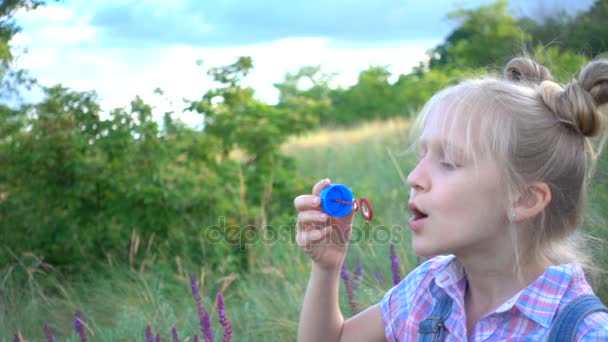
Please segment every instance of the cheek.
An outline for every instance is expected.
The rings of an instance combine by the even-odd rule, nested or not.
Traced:
[[[487,226],[496,226],[503,222],[503,220],[505,213],[505,199],[502,191],[500,191],[497,185],[493,183],[479,185],[477,193],[478,194],[470,196],[471,197],[462,203],[474,207],[474,212],[468,211],[473,217],[479,225]]]
[[[443,184],[437,184],[438,193],[436,199],[437,203],[441,206],[441,209],[451,211],[458,211],[467,210],[473,208],[478,200],[478,194],[475,190],[475,186],[465,180],[461,180],[457,181],[447,182]]]
[[[478,204],[471,194],[459,191],[443,191],[436,196],[433,200],[436,214],[432,221],[436,223],[441,227],[450,227],[449,231],[457,232],[462,231],[465,227],[469,227],[475,223]]]
[[[444,191],[440,192],[436,198],[437,209],[442,213],[446,214],[445,218],[446,220],[458,218],[460,222],[466,222],[470,224],[476,223],[480,221],[487,223],[497,217],[502,211],[502,193],[498,188],[495,183],[489,182],[483,183],[472,179],[449,185],[445,184]]]

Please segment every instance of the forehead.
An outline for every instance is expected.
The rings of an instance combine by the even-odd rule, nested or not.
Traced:
[[[479,128],[475,123],[474,116],[472,108],[466,108],[463,104],[455,105],[446,100],[441,103],[438,103],[431,107],[427,113],[423,124],[419,142],[424,145],[431,143],[440,143],[445,145],[449,145],[463,149],[467,149],[467,146],[474,146],[479,140],[478,134]]]
[[[442,148],[449,150],[450,146],[458,147],[474,159],[503,159],[507,156],[503,131],[510,132],[510,128],[505,126],[505,122],[501,118],[503,114],[496,104],[496,97],[492,96],[492,92],[484,91],[486,83],[474,82],[469,82],[444,89],[430,99],[422,110],[416,122],[412,131],[415,146],[425,142],[434,141],[443,141]]]

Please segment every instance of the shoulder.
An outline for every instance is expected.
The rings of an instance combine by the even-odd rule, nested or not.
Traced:
[[[418,266],[396,285],[385,294],[383,301],[392,298],[405,297],[407,298],[414,294],[419,288],[427,288],[439,273],[454,261],[454,256],[450,255],[444,255],[440,256],[437,256],[430,259]]]
[[[417,267],[412,271],[402,280],[385,294],[380,304],[382,318],[385,328],[386,337],[390,341],[398,339],[403,339],[408,340],[407,336],[415,336],[416,330],[406,322],[416,320],[414,316],[424,315],[426,311],[430,310],[432,306],[432,301],[429,297],[428,292],[436,277],[454,261],[454,256],[438,256],[430,259]]]
[[[579,327],[576,336],[576,341],[608,341],[608,310],[605,303],[603,303],[605,311],[596,311],[586,316]],[[601,300],[594,292],[586,278],[583,270],[580,265],[574,264],[564,265],[569,266],[570,274],[572,278],[569,290],[564,296],[560,310],[564,309],[566,305],[583,295],[592,295]]]
[[[408,313],[411,305],[414,298],[420,298],[422,291],[426,291],[439,273],[454,261],[454,256],[450,255],[445,256],[437,256],[432,258],[418,266],[396,285],[385,294],[381,302],[381,308],[383,317],[386,322],[392,320],[401,318]]]
[[[586,311],[592,309],[596,305],[593,301],[589,301],[590,296],[595,296],[595,299],[599,299],[586,279],[583,271],[580,265],[571,264],[560,265],[560,269],[566,273],[571,277],[568,285],[568,289],[563,295],[557,314],[556,320],[560,319],[566,321],[579,317]],[[604,311],[596,311],[584,317],[581,324],[576,329],[576,341],[608,341],[608,310],[603,302],[604,307]],[[569,315],[561,316],[569,309]],[[560,324],[554,320],[553,324]],[[588,303],[583,305],[581,301]],[[576,302],[576,310],[573,308]]]
[[[590,341],[608,341],[608,312],[601,311],[599,312],[595,312],[585,317],[579,331],[577,335],[577,341],[585,342]]]

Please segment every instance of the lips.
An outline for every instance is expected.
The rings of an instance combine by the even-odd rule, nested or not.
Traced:
[[[408,204],[408,208],[409,208],[411,213],[412,213],[413,218],[417,219],[426,218],[428,215],[422,210],[413,202],[409,202]]]
[[[424,222],[428,217],[428,214],[421,209],[413,202],[409,202],[408,207],[412,215],[409,222],[410,228],[415,231],[420,229],[422,226]]]

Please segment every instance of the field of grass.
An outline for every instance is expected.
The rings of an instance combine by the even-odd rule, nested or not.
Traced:
[[[171,340],[171,327],[176,327],[182,340],[192,341],[193,334],[200,332],[196,306],[190,289],[189,272],[196,272],[204,305],[211,313],[211,324],[218,341],[222,333],[218,320],[215,296],[218,288],[224,294],[228,319],[233,323],[234,341],[294,341],[301,304],[309,274],[310,265],[304,254],[299,251],[294,242],[262,242],[253,247],[252,273],[245,276],[230,274],[210,274],[203,264],[193,268],[186,260],[168,260],[150,251],[137,254],[139,267],[109,265],[105,268],[77,279],[66,279],[32,255],[19,258],[20,262],[6,271],[0,279],[0,341],[12,341],[15,332],[20,331],[28,341],[44,340],[42,327],[47,322],[60,341],[80,341],[73,328],[74,310],[81,309],[90,339],[100,341],[124,341],[143,340],[146,325],[150,324],[155,332],[160,332],[163,340]],[[366,196],[373,201],[376,216],[369,227],[360,216],[356,218],[352,244],[347,257],[348,268],[353,272],[357,263],[361,262],[364,271],[360,286],[354,291],[359,310],[380,300],[385,291],[392,287],[389,253],[389,240],[395,241],[403,275],[416,265],[416,258],[409,249],[410,239],[406,226],[408,215],[405,209],[409,190],[404,179],[411,167],[408,156],[403,154],[408,146],[407,133],[409,121],[396,121],[372,123],[346,130],[322,131],[292,139],[284,148],[284,152],[297,158],[298,172],[313,184],[317,180],[328,176],[333,182],[347,184],[357,197]],[[595,241],[598,266],[605,269],[608,264],[608,256],[605,248],[608,199],[606,168],[603,164],[599,169],[586,225],[600,240]],[[608,301],[605,277],[596,282],[598,293]],[[345,291],[341,291],[341,306],[345,317],[351,315]]]
[[[253,248],[253,272],[245,276],[230,274],[209,274],[204,265],[184,271],[187,260],[180,263],[157,256],[153,251],[138,253],[136,263],[149,265],[144,268],[112,265],[77,279],[65,279],[35,257],[23,257],[0,278],[0,341],[11,341],[18,330],[27,341],[45,340],[42,327],[48,323],[55,336],[62,341],[80,341],[74,330],[74,311],[80,309],[90,338],[101,341],[124,341],[143,340],[147,323],[166,340],[171,340],[171,328],[176,326],[182,341],[200,332],[196,306],[190,289],[188,272],[195,272],[200,276],[199,283],[204,305],[211,313],[211,324],[218,340],[223,332],[217,318],[216,289],[222,290],[225,298],[227,318],[233,323],[234,341],[295,341],[298,318],[310,268],[308,260],[293,242],[262,242]],[[306,136],[292,139],[284,148],[285,153],[296,157],[299,173],[309,179],[311,188],[316,180],[326,177],[349,186],[357,197],[365,196],[371,199],[375,208],[375,216],[371,226],[365,225],[360,215],[356,219],[352,245],[346,260],[351,273],[358,262],[362,264],[364,272],[355,294],[359,310],[380,300],[384,292],[392,286],[388,240],[396,241],[402,276],[415,265],[416,261],[409,251],[409,236],[404,228],[407,221],[406,205],[408,190],[399,172],[407,173],[408,165],[402,153],[407,146],[406,135],[409,123],[404,120],[370,124],[346,130],[316,132]],[[342,293],[342,309],[346,317],[351,315],[347,297]]]

